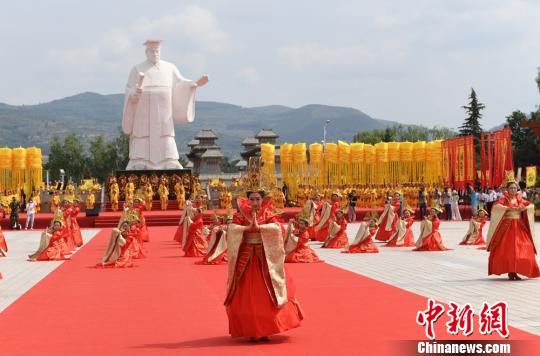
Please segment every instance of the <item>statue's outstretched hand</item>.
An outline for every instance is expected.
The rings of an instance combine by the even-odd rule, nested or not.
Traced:
[[[201,76],[196,82],[197,86],[201,87],[207,84],[209,80],[209,76],[205,74],[206,75]]]

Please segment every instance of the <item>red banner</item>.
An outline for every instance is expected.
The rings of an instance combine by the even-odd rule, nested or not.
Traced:
[[[466,136],[442,141],[443,155],[443,178],[445,185],[451,186],[458,189],[463,189],[466,187],[467,183],[474,184],[476,174],[474,141],[473,136]]]
[[[511,133],[509,128],[505,128],[505,129],[493,132],[490,132],[482,135],[481,142],[481,168],[482,180],[481,178],[482,187],[496,187],[500,186],[505,178],[507,171],[514,171],[512,154]]]

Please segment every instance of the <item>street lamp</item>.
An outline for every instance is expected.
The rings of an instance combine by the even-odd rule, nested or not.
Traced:
[[[329,122],[330,124],[330,120],[326,120],[324,125],[323,134],[323,152],[325,149],[326,142],[327,126]]]

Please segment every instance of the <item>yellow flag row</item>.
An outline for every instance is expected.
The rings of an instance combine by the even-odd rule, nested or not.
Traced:
[[[337,143],[328,143],[324,146],[317,143],[311,144],[307,150],[305,143],[290,144],[286,143],[281,146],[280,153],[282,182],[288,185],[291,196],[295,196],[299,185],[310,185],[316,187],[320,187],[328,185],[352,185],[413,183],[434,184],[440,184],[442,175],[442,140],[427,142],[381,142],[374,145],[359,143],[353,143],[349,144],[341,141]],[[309,165],[307,155],[309,152]]]
[[[39,189],[42,184],[42,156],[41,149],[36,147],[24,148],[19,147],[14,149],[3,147],[0,150],[0,190],[17,190],[24,189],[27,196],[33,190]]]

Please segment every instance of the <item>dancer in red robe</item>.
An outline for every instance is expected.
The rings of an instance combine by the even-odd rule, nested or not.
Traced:
[[[130,227],[130,221],[124,219],[120,224],[119,228],[114,228],[111,232],[111,234],[107,248],[102,258],[101,266],[105,267],[124,268],[133,267],[132,245],[136,238],[137,238]]]
[[[71,209],[70,216],[70,231],[75,247],[80,247],[83,245],[83,241],[81,232],[80,227],[77,220],[77,217],[80,211],[80,205],[77,200],[73,205]]]
[[[321,196],[319,193],[315,193],[312,200],[315,208],[312,220],[311,219],[312,222],[308,229],[308,233],[310,238],[310,240],[317,240],[317,234],[316,227],[319,223],[321,218],[321,213],[324,202],[324,201],[321,200]]]
[[[149,241],[149,236],[148,227],[147,227],[145,218],[143,213],[146,209],[144,201],[141,197],[137,196],[134,199],[134,208],[137,211],[140,223],[139,222],[140,227],[141,239],[144,243]]]
[[[200,257],[204,256],[207,252],[208,248],[208,242],[206,238],[205,230],[205,226],[203,220],[203,215],[200,209],[196,209],[194,219],[192,223],[191,223],[187,232],[186,240],[184,248],[184,257]]]
[[[185,203],[185,207],[183,212],[180,218],[176,232],[173,239],[181,244],[183,249],[185,245],[185,237],[189,228],[189,225],[192,223],[194,215],[194,207],[191,201],[187,200]]]
[[[491,221],[487,237],[487,249],[490,253],[489,260],[488,275],[494,274],[499,275],[507,273],[510,280],[521,280],[520,274],[532,278],[540,277],[540,273],[535,254],[538,250],[538,245],[534,235],[534,205],[522,198],[517,182],[513,179],[513,175],[508,175],[506,185],[507,191],[501,199],[491,209]]]
[[[227,228],[229,224],[233,222],[233,215],[228,215],[225,224],[215,226],[210,233],[210,237],[208,245],[208,251],[205,255],[201,261],[197,262],[197,264],[210,265],[224,264],[228,262],[227,253]]]
[[[252,186],[247,194],[247,198],[238,198],[238,205],[240,213],[236,214],[233,223],[229,225],[227,238],[229,263],[228,268],[227,296],[225,301],[226,309],[229,320],[229,331],[232,337],[248,337],[253,342],[260,341],[269,341],[268,336],[298,327],[303,317],[299,304],[295,298],[295,290],[291,280],[286,272],[284,264],[285,259],[284,240],[282,228],[272,210],[272,200],[268,197],[264,198],[264,192]],[[250,173],[256,175],[256,171]]]
[[[132,218],[128,221],[130,221],[130,236],[133,236],[133,240],[131,244],[131,257],[134,259],[139,259],[146,258],[143,248],[142,232],[142,225],[141,227],[140,222],[137,211],[132,211]]]
[[[338,210],[335,215],[335,219],[331,222],[329,227],[328,236],[326,240],[321,247],[324,248],[334,248],[339,249],[344,247],[348,245],[348,237],[346,231],[348,225],[346,220],[344,211]]]
[[[70,201],[64,200],[62,203],[62,209],[64,225],[64,229],[66,234],[65,237],[66,245],[69,252],[72,253],[76,248],[75,243],[71,229],[71,217],[73,208]]]
[[[377,247],[374,243],[372,239],[375,234],[377,230],[377,226],[376,219],[368,217],[365,218],[366,221],[361,222],[354,241],[350,246],[346,247],[342,253],[378,253],[379,251]]]
[[[305,216],[301,216],[298,220],[296,229],[294,225],[294,220],[291,219],[287,228],[286,239],[286,248],[285,248],[287,255],[285,261],[287,263],[307,263],[322,262],[317,255],[307,244],[310,238],[308,230],[309,232],[310,219]]]
[[[317,241],[323,242],[327,240],[330,226],[330,224],[335,218],[336,213],[340,208],[340,203],[339,198],[340,194],[337,192],[333,192],[331,196],[331,203],[325,202],[322,206],[320,215],[320,219],[318,223],[315,227],[316,237]]]
[[[65,252],[65,240],[67,231],[64,227],[64,223],[62,219],[57,218],[52,222],[52,226],[48,228],[41,234],[40,245],[37,251],[31,255],[28,256],[30,261],[51,261],[67,259]]]
[[[398,221],[397,225],[397,229],[390,239],[387,244],[383,245],[385,247],[414,247],[415,245],[414,236],[412,230],[412,226],[414,222],[414,211],[411,207],[407,207],[403,209],[402,217]]]
[[[7,243],[4,236],[0,225],[0,257],[3,257],[7,256],[8,248]]]
[[[400,207],[400,192],[395,192],[392,200],[387,202],[381,215],[378,222],[379,228],[376,234],[375,240],[387,242],[397,230],[397,224],[399,220],[399,214],[398,214]]]
[[[478,211],[477,216],[472,217],[469,224],[469,228],[464,238],[460,243],[460,245],[485,245],[485,241],[483,235],[483,228],[487,220],[487,213],[482,207]]]
[[[437,207],[430,208],[430,214],[422,221],[421,230],[420,236],[416,244],[416,248],[412,251],[445,251],[449,249],[444,246],[440,232],[438,230],[440,225],[440,221],[437,214],[442,213],[441,209]]]

